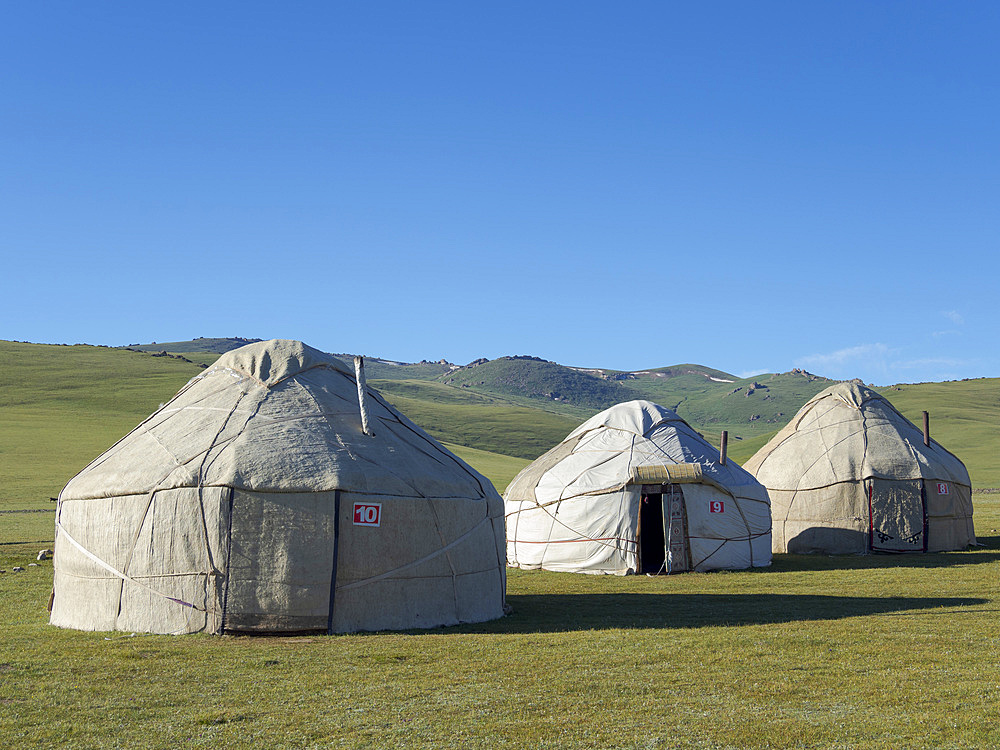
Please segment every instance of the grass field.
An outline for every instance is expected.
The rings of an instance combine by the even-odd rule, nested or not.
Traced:
[[[506,490],[507,486],[520,470],[531,462],[527,459],[508,456],[445,442],[442,444],[490,479],[496,488],[501,494]]]
[[[985,547],[965,552],[921,556],[815,557],[778,556],[770,569],[749,572],[688,574],[666,578],[616,577],[509,571],[508,598],[514,613],[490,624],[401,633],[300,637],[137,636],[59,630],[45,624],[52,563],[0,575],[0,707],[0,734],[8,747],[168,747],[658,748],[979,748],[1000,746],[1000,535],[985,533],[1000,524],[1000,500],[977,496],[977,517]],[[0,546],[0,568],[34,560],[34,546]]]

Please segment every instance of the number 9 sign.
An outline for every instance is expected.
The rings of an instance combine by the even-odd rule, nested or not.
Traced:
[[[724,513],[724,502],[720,500],[712,500],[709,504],[709,509],[710,513]]]

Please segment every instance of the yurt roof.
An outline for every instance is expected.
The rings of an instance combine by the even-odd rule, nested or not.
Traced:
[[[969,486],[969,475],[963,463],[934,440],[928,448],[923,443],[923,432],[898,412],[887,399],[874,391],[855,382],[843,382],[827,388],[808,401],[782,430],[744,464],[769,490],[806,490],[874,477],[888,479],[939,479]]]
[[[383,400],[373,389],[367,391],[373,437],[362,432],[357,384],[354,374],[335,358],[295,340],[273,340],[250,344],[223,355],[214,365],[191,380],[169,401],[73,479],[62,492],[63,500],[142,494],[175,487],[226,486],[253,491],[310,492],[336,489],[378,495],[445,498],[495,496],[493,485]]]
[[[512,482],[505,495],[506,501],[553,502],[577,496],[606,493],[630,483],[638,466],[700,465],[699,479],[722,488],[736,496],[767,501],[766,491],[753,477],[732,461],[720,466],[718,451],[674,412],[649,401],[637,400],[616,405],[592,417],[573,431],[561,442],[523,470]]]

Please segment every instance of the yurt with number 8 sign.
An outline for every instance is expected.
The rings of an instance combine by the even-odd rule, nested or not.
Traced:
[[[508,566],[556,571],[622,575],[640,573],[659,574],[768,566],[771,560],[770,513],[767,492],[750,474],[723,456],[674,412],[647,401],[633,401],[617,405],[591,418],[517,475],[505,493]]]
[[[364,383],[362,359],[356,358],[354,373],[337,359],[296,341],[274,340],[251,344],[225,354],[161,408],[69,482],[60,495],[56,518],[55,571],[50,623],[71,629],[165,633],[235,633],[342,632],[421,628],[489,620],[503,615],[505,607],[504,527],[501,498],[491,483],[388,404]]]
[[[767,488],[772,504],[774,552],[807,553],[930,552],[961,549],[975,543],[970,477],[964,463],[899,413],[885,397],[853,381],[835,385],[814,396],[781,431],[744,465]]]

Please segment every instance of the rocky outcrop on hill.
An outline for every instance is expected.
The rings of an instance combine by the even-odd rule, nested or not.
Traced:
[[[129,351],[146,354],[152,357],[172,358],[191,364],[195,364],[202,369],[206,369],[207,365],[199,363],[195,363],[191,360],[183,356],[175,354],[172,354],[166,351],[153,352],[153,353],[146,351],[129,347],[123,347],[124,351]]]
[[[796,375],[800,375],[804,377],[811,382],[822,378],[805,370],[800,368],[793,368],[788,374]]]

